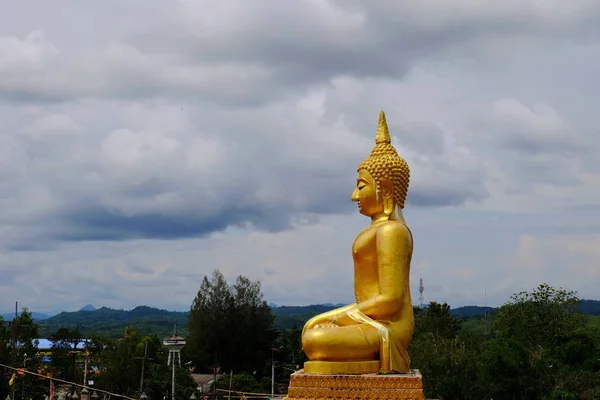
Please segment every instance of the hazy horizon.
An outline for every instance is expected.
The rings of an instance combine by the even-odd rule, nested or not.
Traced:
[[[69,309],[53,310],[45,312],[39,312],[36,310],[31,309],[25,306],[19,308],[19,314],[24,307],[28,308],[29,311],[36,313],[52,316],[56,315],[62,312],[76,312],[89,305],[93,306],[97,310],[104,307],[119,310],[130,311],[138,307],[148,307],[173,312],[189,312],[189,307],[185,309],[170,309],[157,306],[149,306],[145,304],[140,304],[127,308],[115,308],[102,305],[98,306],[90,304],[87,304],[76,309]],[[266,301],[272,307],[305,307],[319,305],[333,305],[333,306],[349,304],[350,303],[330,303],[326,302],[320,303],[321,302],[306,304],[277,304]],[[503,305],[505,303],[494,305],[486,304],[474,304],[454,305],[447,302],[450,305],[451,309],[466,307],[484,307],[497,308]],[[579,299],[581,300],[600,301],[600,299],[584,298]],[[0,315],[14,314],[14,311],[8,312],[0,312]],[[416,301],[413,301],[413,306],[418,306],[420,302]],[[428,304],[430,303],[424,300],[424,304]],[[442,299],[439,303],[445,303]]]

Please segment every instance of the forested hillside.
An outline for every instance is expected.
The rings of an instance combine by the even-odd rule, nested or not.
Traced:
[[[172,334],[176,324],[178,333],[183,335],[187,334],[188,312],[169,311],[145,306],[139,306],[131,310],[117,310],[105,307],[94,310],[82,310],[74,312],[63,312],[52,317],[38,322],[40,326],[40,333],[42,337],[48,337],[60,327],[78,328],[83,336],[89,336],[93,334],[111,337],[121,337],[126,326],[144,334],[155,334],[161,337]]]
[[[61,327],[78,328],[84,337],[94,334],[110,337],[117,337],[121,336],[125,327],[130,327],[144,334],[155,334],[160,337],[172,334],[175,324],[179,334],[186,336],[189,312],[168,311],[144,306],[139,306],[131,310],[119,310],[103,307],[93,311],[83,310],[72,312],[63,312],[47,319],[39,321],[41,336],[47,337]],[[295,327],[302,327],[310,317],[335,308],[331,305],[312,305],[308,306],[285,306],[272,308],[275,316],[275,329],[286,329]]]
[[[161,337],[172,334],[175,324],[180,335],[187,335],[188,312],[170,311],[144,306],[139,306],[131,310],[117,310],[105,307],[94,310],[82,310],[74,312],[63,312],[47,319],[39,321],[41,337],[47,337],[61,327],[78,328],[83,336],[97,334],[109,337],[120,337],[127,326],[145,334],[155,334]],[[335,305],[311,305],[307,306],[279,306],[272,309],[275,316],[275,329],[287,329],[295,327],[301,328],[308,319],[317,314],[333,309]],[[490,316],[496,309],[491,307],[471,306],[457,307],[450,311],[452,315],[465,321],[468,327],[474,327],[479,324],[475,321],[469,321],[476,317]],[[600,301],[594,300],[582,300],[578,308],[580,312],[593,316],[600,316]],[[590,319],[592,324],[596,323],[596,319]]]

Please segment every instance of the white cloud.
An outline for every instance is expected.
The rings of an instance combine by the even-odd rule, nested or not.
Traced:
[[[180,1],[172,4],[108,1],[93,10],[64,1],[61,6],[37,5],[40,17],[22,12],[28,1],[11,4],[0,17],[0,222],[1,280],[8,299],[27,291],[33,309],[75,308],[88,303],[126,308],[142,303],[171,308],[187,308],[203,275],[218,267],[231,278],[239,272],[261,280],[269,300],[283,304],[351,300],[351,265],[348,250],[354,234],[364,225],[349,200],[357,164],[371,151],[379,109],[385,109],[395,145],[412,167],[407,213],[416,241],[412,283],[415,292],[419,275],[426,280],[426,298],[458,304],[481,303],[485,286],[489,303],[499,304],[517,289],[535,287],[540,281],[563,282],[591,297],[590,286],[598,283],[589,252],[599,222],[584,209],[600,201],[596,106],[600,85],[597,73],[600,62],[597,21],[600,8],[595,2],[509,1],[483,7],[479,2],[385,1],[374,3],[315,0],[288,4],[266,1],[251,4]],[[157,291],[173,293],[173,297],[158,305]]]

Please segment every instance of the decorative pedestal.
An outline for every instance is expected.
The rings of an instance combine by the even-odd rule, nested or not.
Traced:
[[[378,399],[397,400],[425,400],[422,383],[422,376],[418,370],[413,370],[408,374],[377,375],[373,374],[363,375],[330,375],[308,374],[301,370],[292,374],[290,378],[287,400],[334,399],[360,400],[365,399],[374,400]]]

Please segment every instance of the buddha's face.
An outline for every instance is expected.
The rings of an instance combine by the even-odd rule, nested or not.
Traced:
[[[352,201],[358,202],[358,208],[360,213],[370,217],[378,213],[383,212],[383,202],[380,195],[378,200],[377,191],[377,186],[376,182],[372,176],[368,171],[362,169],[358,171],[357,185],[352,194]]]

